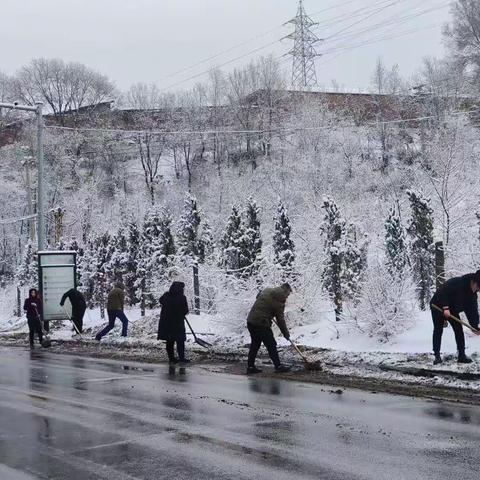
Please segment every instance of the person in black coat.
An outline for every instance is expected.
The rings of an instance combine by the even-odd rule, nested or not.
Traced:
[[[440,355],[441,342],[444,326],[448,320],[454,332],[458,351],[458,363],[470,363],[473,361],[465,355],[465,339],[462,325],[451,318],[451,316],[459,317],[460,312],[464,312],[471,326],[477,330],[480,335],[479,324],[479,316],[477,298],[477,294],[480,290],[480,269],[477,272],[449,279],[438,289],[431,300],[431,311],[434,326],[433,335],[433,349],[435,356],[434,364],[442,363],[442,359]],[[432,307],[432,305],[435,305],[443,310],[443,314]]]
[[[87,307],[85,299],[83,295],[77,289],[73,288],[65,292],[60,301],[60,305],[63,306],[67,298],[69,299],[72,306],[72,322],[74,323],[76,331],[81,334],[83,331],[83,318]]]
[[[42,328],[40,322],[42,321],[43,309],[42,301],[40,297],[37,289],[33,288],[29,290],[29,297],[25,300],[23,308],[26,313],[29,330],[29,338],[30,348],[34,348],[34,338],[36,332],[41,346],[43,343],[43,337]]]
[[[184,294],[185,283],[181,282],[173,282],[168,292],[167,292],[160,297],[161,311],[158,327],[157,340],[166,340],[166,349],[170,363],[185,362],[189,362],[185,357],[185,344],[186,336],[184,320],[189,311],[187,300]],[[178,359],[175,358],[174,351],[175,341],[177,345]]]

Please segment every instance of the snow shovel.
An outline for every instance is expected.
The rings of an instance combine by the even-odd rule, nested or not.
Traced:
[[[68,319],[72,324],[76,333],[79,335],[83,335],[82,334],[78,329],[76,325],[73,321],[64,305],[62,305],[63,308]]]
[[[291,339],[292,338],[288,338],[288,340],[294,349],[300,356],[303,360],[305,369],[309,371],[320,371],[322,370],[322,366],[319,360],[315,361],[314,361],[308,358],[298,347]],[[277,326],[278,326],[278,324],[275,319],[274,321]]]
[[[212,345],[212,344],[204,340],[197,337],[190,324],[186,317],[185,316],[185,320],[193,336],[196,343],[203,347],[207,349],[213,346]]]
[[[37,315],[37,320],[38,320],[43,339],[41,344],[43,348],[50,348],[51,346],[51,341],[48,334],[44,329],[43,326],[43,322],[36,307],[35,306],[35,310]]]
[[[320,371],[322,370],[322,366],[319,360],[315,361],[314,361],[305,356],[294,342],[289,338],[290,339],[288,339],[292,346],[302,359],[304,363],[305,369],[309,371]]]
[[[468,323],[455,316],[451,315],[449,316],[451,317],[446,317],[444,318],[448,320],[450,318],[455,321],[468,328],[473,332],[477,334],[478,335],[479,334],[479,330],[477,330]],[[431,304],[432,308],[442,313],[443,313],[443,309],[434,304]]]

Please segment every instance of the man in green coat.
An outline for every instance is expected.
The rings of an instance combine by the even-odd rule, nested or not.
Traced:
[[[126,337],[128,328],[128,319],[123,311],[125,298],[124,285],[121,283],[116,283],[108,296],[107,303],[108,325],[98,333],[95,338],[98,341],[114,328],[116,317],[122,322],[122,337]]]
[[[277,372],[287,372],[291,368],[281,364],[277,349],[277,345],[271,327],[274,318],[284,337],[288,340],[290,336],[288,329],[286,325],[284,313],[286,301],[292,290],[289,284],[285,282],[282,286],[274,288],[266,288],[259,293],[254,304],[251,309],[247,318],[247,326],[251,336],[251,343],[248,358],[247,374],[261,373],[261,370],[255,367],[255,362],[258,351],[262,343],[266,346],[268,352]]]

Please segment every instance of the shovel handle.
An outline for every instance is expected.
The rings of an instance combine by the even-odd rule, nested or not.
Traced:
[[[184,319],[188,326],[195,340],[197,340],[197,337],[190,324],[187,318],[185,317]]]
[[[468,323],[462,320],[451,314],[450,315],[449,317],[445,317],[446,319],[450,318],[464,326],[470,329],[472,332],[477,333],[478,333],[478,330],[477,330]],[[431,304],[432,308],[442,313],[443,313],[443,309],[434,304]]]
[[[289,340],[290,342],[293,347],[306,363],[310,363],[310,362],[307,358],[301,351],[295,343],[290,339]]]

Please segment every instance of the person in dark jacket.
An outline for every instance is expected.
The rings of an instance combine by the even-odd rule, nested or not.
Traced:
[[[121,283],[116,283],[108,296],[107,303],[108,325],[98,333],[95,338],[98,341],[114,328],[116,317],[122,322],[122,331],[121,336],[126,338],[128,327],[128,319],[123,311],[125,298],[124,285]]]
[[[81,334],[83,331],[83,318],[87,307],[85,299],[81,292],[74,288],[73,288],[65,292],[60,301],[60,305],[63,306],[67,298],[68,298],[72,306],[72,322],[74,323],[76,331]]]
[[[442,363],[442,359],[440,354],[442,334],[448,320],[454,332],[457,346],[459,363],[470,363],[473,361],[465,355],[465,339],[462,325],[451,318],[451,316],[459,317],[460,312],[464,312],[471,326],[478,330],[479,322],[479,318],[477,298],[477,294],[480,290],[480,269],[477,272],[449,279],[437,290],[431,300],[431,313],[434,327],[433,334],[433,349],[435,356],[434,365]],[[442,313],[433,308],[432,304],[442,309]]]
[[[170,363],[176,363],[179,361],[183,363],[190,361],[185,358],[185,344],[186,336],[184,320],[189,311],[188,307],[188,303],[184,293],[185,284],[182,282],[173,282],[168,291],[160,297],[161,311],[158,327],[157,340],[162,340],[166,341],[166,349]],[[174,354],[175,341],[177,346],[178,360]]]
[[[41,324],[43,313],[43,307],[41,298],[37,289],[33,288],[29,290],[29,297],[25,300],[23,308],[26,313],[29,330],[29,340],[30,348],[34,348],[34,338],[36,332],[41,346],[43,343],[43,336]]]
[[[251,343],[248,358],[247,374],[260,373],[260,369],[256,368],[255,363],[256,357],[262,343],[266,346],[268,352],[277,372],[285,372],[290,370],[290,368],[280,363],[277,346],[271,327],[274,318],[284,337],[288,340],[290,336],[285,320],[284,312],[286,301],[292,290],[291,286],[287,282],[281,286],[276,288],[268,288],[263,290],[258,294],[255,302],[251,309],[247,318],[247,327],[251,336]]]

